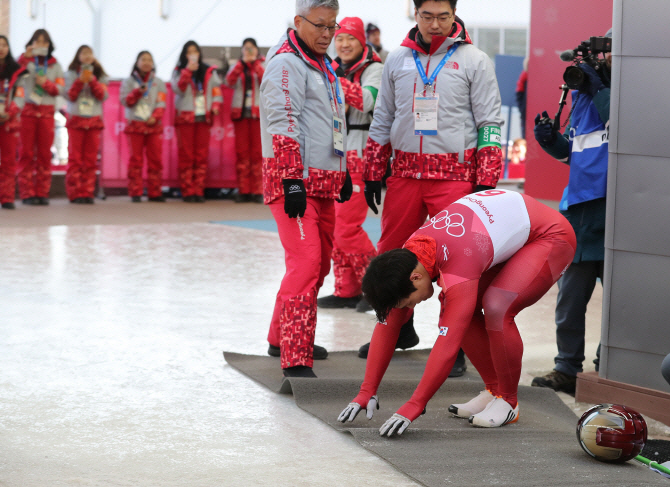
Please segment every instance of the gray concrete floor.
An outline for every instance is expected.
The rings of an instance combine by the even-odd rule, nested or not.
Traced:
[[[406,486],[417,484],[362,448],[350,436],[337,432],[296,407],[291,397],[276,395],[238,373],[223,361],[222,350],[264,355],[267,348],[266,335],[276,292],[284,271],[283,252],[276,233],[208,223],[213,220],[271,219],[269,210],[261,205],[214,201],[199,205],[179,202],[131,204],[127,197],[112,197],[91,207],[73,205],[56,198],[50,207],[23,207],[0,211],[0,296],[2,307],[0,354],[0,444],[0,485],[15,486],[244,486],[248,485],[325,486],[345,485]],[[521,384],[529,384],[533,376],[551,370],[556,350],[553,317],[556,294],[555,286],[542,300],[519,315],[518,324],[525,346]],[[356,349],[368,340],[374,324],[373,315],[338,310],[318,312],[317,342],[332,351]],[[590,370],[599,338],[602,289],[598,286],[588,312],[586,370]],[[433,299],[417,308],[416,327],[424,346],[430,346],[436,335],[437,302]],[[321,296],[333,293],[332,274],[321,289]],[[562,398],[577,411],[587,408],[563,394]]]

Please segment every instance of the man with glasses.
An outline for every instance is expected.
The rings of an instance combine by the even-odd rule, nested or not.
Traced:
[[[378,246],[378,254],[400,247],[426,220],[466,194],[496,187],[503,166],[500,139],[502,121],[500,95],[493,65],[488,56],[473,45],[462,21],[455,15],[457,0],[414,0],[417,25],[412,28],[400,47],[392,52],[387,58],[366,148],[365,193],[369,207],[376,213],[381,200],[382,182],[389,158],[393,152],[392,176],[387,180],[387,190],[382,216],[382,234]],[[419,343],[411,315],[402,327],[396,345],[400,349],[411,348]],[[360,348],[359,357],[374,359],[375,350],[367,343]],[[460,376],[466,367],[461,353],[454,372]],[[388,325],[402,317],[394,310],[388,317]]]
[[[346,166],[346,142],[345,99],[342,87],[326,53],[338,26],[336,19],[339,9],[338,0],[296,0],[295,30],[290,29],[269,53],[265,74],[261,86],[261,123],[263,158],[263,179],[264,201],[270,208],[277,223],[279,234],[285,253],[286,272],[277,295],[268,338],[270,355],[280,357],[284,377],[316,377],[312,370],[313,359],[326,359],[326,349],[314,345],[316,321],[316,297],[325,277],[329,273],[335,221],[334,201],[347,201],[352,195],[352,184]]]

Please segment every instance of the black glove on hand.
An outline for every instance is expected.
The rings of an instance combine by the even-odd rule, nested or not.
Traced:
[[[476,185],[474,191],[476,193],[488,190],[494,189],[496,188],[492,186],[482,185]]]
[[[598,92],[605,87],[605,86],[600,77],[593,67],[589,65],[581,62],[578,66],[584,73],[588,77],[588,82],[584,84],[583,88],[580,91],[590,94],[591,96],[595,96]]]
[[[534,136],[538,143],[547,146],[552,145],[556,141],[558,134],[553,128],[553,120],[549,119],[547,112],[543,111],[542,116],[538,113],[535,119]]]
[[[337,76],[338,77],[344,77],[346,76],[345,72],[341,66],[338,66],[336,70],[335,68],[335,73]]]
[[[303,180],[295,179],[283,179],[284,194],[285,198],[284,207],[285,212],[290,218],[303,217],[306,211],[307,201],[306,192]]]
[[[365,192],[365,197],[368,207],[376,214],[378,214],[378,210],[375,204],[375,200],[377,205],[381,204],[382,182],[380,181],[364,181],[365,185],[364,194]]]
[[[339,203],[343,203],[350,200],[352,196],[353,192],[353,184],[350,175],[349,171],[347,169],[345,181],[342,188],[341,187],[340,195],[339,199],[335,200]]]

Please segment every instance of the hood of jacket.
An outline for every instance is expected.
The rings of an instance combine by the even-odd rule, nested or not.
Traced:
[[[334,83],[335,81],[335,77],[325,66],[324,61],[333,62],[327,54],[320,56],[312,52],[304,42],[298,35],[296,29],[289,29],[286,34],[287,39],[272,57],[285,53],[291,53],[302,59],[305,63],[327,75],[329,82]]]

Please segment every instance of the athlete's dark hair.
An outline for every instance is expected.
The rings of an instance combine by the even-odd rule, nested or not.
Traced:
[[[177,64],[177,69],[181,70],[185,69],[188,63],[187,53],[189,46],[195,46],[198,52],[199,56],[198,61],[199,65],[197,70],[193,74],[193,79],[204,83],[205,73],[210,66],[202,62],[202,51],[199,45],[193,40],[188,40],[184,45],[180,54],[178,63]]]
[[[55,47],[48,32],[44,29],[37,29],[33,34],[30,40],[26,44],[26,48],[29,46],[41,36],[44,37],[45,41],[49,43],[47,58],[51,57],[52,53],[55,49]]]
[[[8,53],[5,59],[3,68],[0,72],[0,79],[6,79],[10,80],[16,71],[21,67],[12,55],[10,46],[8,38],[4,35],[0,35],[0,39],[4,39],[8,46]]]
[[[144,50],[139,52],[136,58],[136,60],[131,71],[131,76],[133,76],[137,71],[139,74],[139,69],[138,64],[140,59],[144,54],[148,54],[152,59],[153,62],[153,57],[151,53],[146,50]],[[155,71],[155,64],[154,67],[152,71]]]
[[[75,72],[78,72],[82,65],[79,59],[79,56],[84,49],[89,49],[92,51],[91,47],[87,45],[81,45],[76,52],[74,58],[70,64],[68,69]],[[97,59],[94,58],[94,60],[92,64],[93,68],[93,73],[95,77],[99,80],[103,76],[107,76],[103,68]]]
[[[414,0],[414,4],[416,9],[418,10],[427,0]],[[436,0],[439,1],[447,1],[449,2],[452,9],[452,10],[456,10],[456,5],[458,0]]]
[[[393,308],[402,300],[406,298],[417,289],[410,279],[412,273],[419,263],[415,254],[406,249],[394,249],[378,256],[371,261],[362,281],[362,290],[365,298],[375,311],[378,321],[384,322]]]

